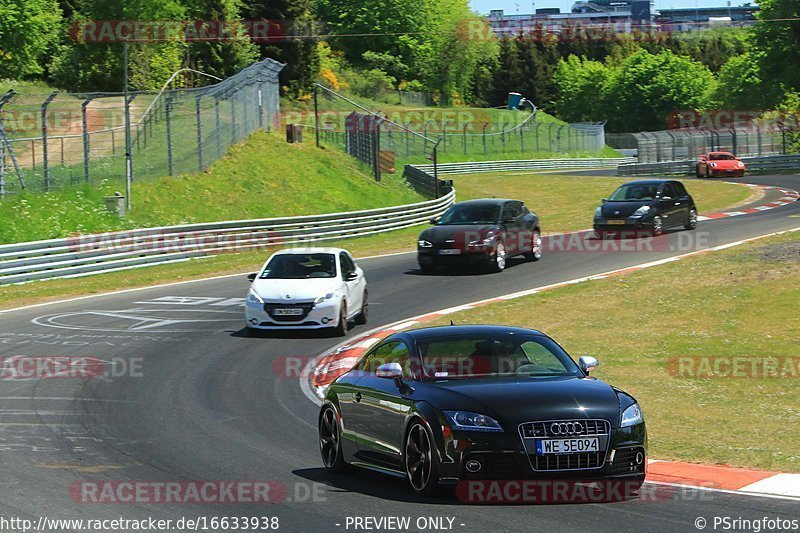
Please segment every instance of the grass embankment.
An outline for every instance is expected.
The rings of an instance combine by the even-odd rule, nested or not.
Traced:
[[[541,216],[546,233],[587,228],[591,222],[591,213],[600,198],[609,194],[624,179],[591,177],[579,175],[530,174],[524,175],[507,173],[503,174],[479,174],[455,177],[458,196],[460,200],[493,195],[521,198]],[[53,299],[177,281],[245,271],[254,269],[264,261],[268,251],[254,252],[205,258],[186,262],[67,280],[54,280],[4,287],[0,291],[0,308],[14,307]],[[320,244],[346,247],[359,257],[414,250],[417,236],[422,226],[372,236],[338,241],[326,241]],[[744,201],[750,192],[744,187],[716,182],[692,182],[687,185],[703,211],[713,210]],[[327,203],[326,192],[316,186],[317,180],[308,179],[303,194],[316,197],[314,201]],[[191,207],[202,212],[222,209],[215,201],[220,196],[210,195],[202,200],[207,203]],[[156,203],[160,209],[170,209],[169,194]],[[281,212],[282,208],[277,200],[268,204],[269,208]],[[351,205],[346,197],[335,201],[345,202],[338,207],[347,210]],[[249,202],[269,197],[255,192]],[[375,186],[367,180],[371,190]]]
[[[421,197],[411,190],[400,175],[386,175],[379,184],[353,159],[339,152],[318,150],[310,144],[287,144],[271,133],[255,133],[243,143],[232,147],[227,155],[205,172],[135,182],[132,191],[133,209],[123,221],[108,213],[103,206],[103,198],[120,189],[120,183],[96,186],[71,187],[48,193],[21,194],[5,198],[0,202],[0,243],[63,237],[79,233],[91,233],[143,227],[223,220],[324,213],[373,208],[422,201]]]
[[[643,406],[650,439],[650,453],[653,458],[725,464],[800,473],[800,439],[798,395],[800,391],[800,315],[797,310],[800,293],[796,280],[800,278],[800,244],[796,232],[727,250],[608,279],[591,281],[447,316],[438,322],[509,324],[538,329],[554,337],[572,356],[596,355],[602,363],[594,375],[633,394]],[[765,377],[762,372],[750,378],[753,358],[776,358],[779,377]],[[692,358],[681,373],[675,359],[680,357]],[[743,365],[732,378],[734,358]],[[664,280],[673,280],[666,291]],[[701,366],[702,360],[711,363],[710,367]],[[714,361],[721,363],[715,374]],[[699,377],[691,369],[701,370]]]

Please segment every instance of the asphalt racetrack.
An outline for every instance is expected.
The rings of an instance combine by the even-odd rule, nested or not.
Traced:
[[[236,516],[278,517],[281,531],[355,531],[353,517],[411,517],[411,531],[419,530],[419,517],[444,519],[440,524],[454,531],[697,531],[695,521],[702,516],[711,531],[714,517],[799,519],[799,501],[719,492],[657,487],[646,500],[566,505],[466,505],[453,498],[426,500],[415,497],[403,481],[364,471],[338,477],[324,472],[318,448],[316,423],[317,407],[301,390],[292,362],[302,362],[341,342],[340,338],[297,332],[250,337],[245,334],[242,305],[249,282],[241,275],[89,298],[0,313],[0,356],[85,356],[99,359],[111,376],[86,379],[0,380],[0,516],[90,519]],[[684,231],[670,232],[655,250],[634,252],[569,250],[547,253],[538,264],[515,259],[501,275],[446,273],[422,276],[412,253],[361,260],[370,289],[370,324],[351,329],[350,337],[377,326],[430,311],[621,268],[800,226],[800,202],[758,213],[700,222],[692,244]],[[149,503],[145,502],[84,503],[79,491],[88,482],[190,481],[195,480],[267,480],[286,491],[276,504]],[[743,177],[749,183],[800,189],[800,176]]]

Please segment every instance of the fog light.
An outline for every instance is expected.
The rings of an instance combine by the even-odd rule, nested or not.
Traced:
[[[479,461],[475,460],[469,460],[466,464],[466,468],[469,472],[474,473],[480,471],[482,467],[482,465]]]
[[[643,463],[644,457],[643,453],[642,452],[638,452],[635,457],[635,461],[637,465],[641,465]]]
[[[322,324],[326,324],[330,322],[330,319],[326,317],[325,317],[321,319]]]

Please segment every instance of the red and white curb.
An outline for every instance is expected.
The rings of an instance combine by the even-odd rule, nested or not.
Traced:
[[[703,254],[726,249],[773,236],[800,231],[800,228],[776,232],[659,260],[495,297],[431,312],[406,319],[376,328],[337,346],[310,361],[300,375],[300,387],[304,394],[317,405],[321,404],[328,386],[335,378],[347,372],[370,347],[392,334],[447,315],[504,301],[511,300],[574,284],[621,275]],[[789,474],[656,460],[649,463],[648,470],[648,481],[679,486],[687,486],[711,490],[774,497],[782,497],[800,500],[800,474]]]
[[[784,195],[777,200],[751,208],[741,210],[713,213],[697,217],[699,221],[733,217],[765,211],[790,204],[800,199],[800,193],[795,190],[772,186],[765,186],[749,184],[743,184],[748,187],[761,190],[765,193],[772,190],[776,190]],[[742,185],[739,182],[734,184]]]

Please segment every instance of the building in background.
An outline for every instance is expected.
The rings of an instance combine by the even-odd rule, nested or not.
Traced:
[[[644,31],[686,31],[720,25],[743,25],[755,20],[755,14],[760,7],[747,3],[740,6],[669,9],[660,9],[656,14],[652,0],[578,0],[573,5],[570,12],[562,13],[559,8],[541,8],[530,14],[507,14],[502,10],[491,10],[487,20],[497,36],[513,36],[521,33],[560,34],[575,28],[592,28],[622,33],[626,33],[637,30]]]

